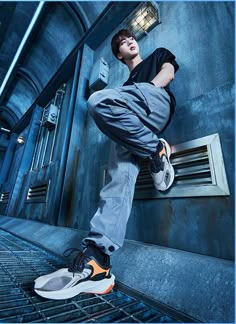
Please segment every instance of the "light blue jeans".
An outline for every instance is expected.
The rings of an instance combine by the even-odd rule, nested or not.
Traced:
[[[148,83],[136,83],[134,85],[102,90],[91,95],[88,101],[88,109],[99,129],[109,137],[112,141],[106,177],[104,186],[100,193],[100,200],[98,208],[90,223],[91,228],[88,236],[81,243],[85,247],[88,242],[92,240],[106,253],[110,255],[123,245],[125,236],[127,223],[131,210],[136,180],[139,172],[141,159],[148,158],[152,153],[156,151],[159,140],[157,134],[160,133],[165,126],[169,118],[170,110],[170,97],[164,88],[155,86]]]

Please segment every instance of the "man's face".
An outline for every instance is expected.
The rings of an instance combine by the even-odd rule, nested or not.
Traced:
[[[139,47],[137,41],[132,37],[123,37],[120,42],[119,51],[119,52],[117,55],[118,59],[122,59],[127,60],[133,59],[135,57],[139,54]]]

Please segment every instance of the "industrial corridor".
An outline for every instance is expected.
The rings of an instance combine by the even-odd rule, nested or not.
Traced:
[[[0,323],[78,323],[235,323],[235,226],[234,222],[235,154],[235,46],[234,42],[235,20],[235,3],[231,1],[147,1],[57,1],[24,1],[14,2],[2,1],[0,5]]]

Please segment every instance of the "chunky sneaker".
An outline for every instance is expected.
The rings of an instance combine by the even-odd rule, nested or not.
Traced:
[[[175,173],[173,167],[170,162],[171,148],[167,141],[163,139],[159,139],[159,142],[158,147],[156,152],[151,155],[149,162],[149,169],[151,173],[151,175],[153,179],[155,188],[160,191],[164,191],[168,189],[172,184],[174,180]]]
[[[34,289],[37,294],[45,298],[52,299],[64,299],[71,298],[83,292],[88,293],[105,294],[111,291],[114,285],[115,276],[111,272],[110,257],[98,249],[94,244],[90,245],[82,252],[78,249],[69,249],[64,252],[70,252],[67,256],[76,251],[79,252],[78,253],[74,260],[72,265],[68,268],[64,268],[47,275],[42,276],[36,279]]]

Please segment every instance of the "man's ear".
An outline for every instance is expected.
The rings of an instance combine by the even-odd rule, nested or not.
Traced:
[[[123,58],[121,54],[118,52],[117,55],[116,55],[119,60],[121,60]]]

